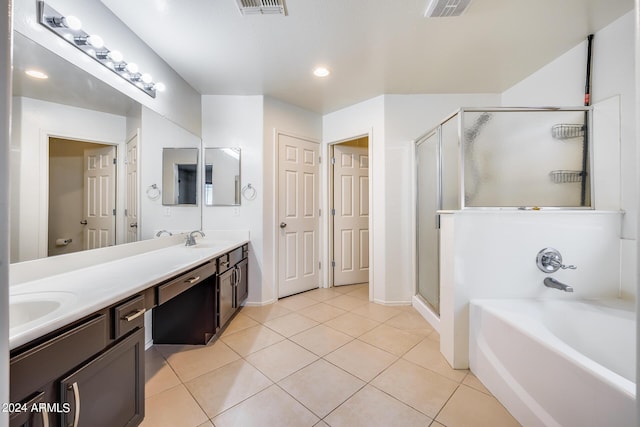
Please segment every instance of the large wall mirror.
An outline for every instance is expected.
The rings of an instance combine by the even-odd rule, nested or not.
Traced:
[[[198,160],[199,150],[196,148],[163,148],[162,178],[163,182],[163,205],[173,206],[180,205],[197,205],[198,173]]]
[[[240,148],[205,148],[205,174],[203,194],[206,206],[236,206],[241,204],[241,152]]]
[[[119,91],[35,42],[18,31],[13,32],[13,48],[14,52],[11,144],[10,259],[12,263],[131,242],[155,235],[155,228],[197,229],[201,226],[200,215],[165,215],[161,200],[148,200],[140,189],[160,181],[162,166],[158,152],[164,147],[175,145],[175,134],[157,135],[147,132],[149,143],[143,141],[144,133],[136,130],[144,127],[145,116],[141,105]],[[92,164],[106,165],[99,181],[109,183],[101,194],[87,192],[85,169]],[[194,192],[180,192],[189,199],[184,203],[191,207],[198,188],[198,176],[187,168],[180,174],[193,180]],[[94,211],[85,211],[87,197],[109,201]],[[46,72],[49,78],[39,80],[28,77],[25,73],[29,68]],[[158,119],[171,129],[177,126],[157,114]],[[141,167],[146,158],[155,160],[146,167]],[[193,136],[194,146],[200,147],[200,138]],[[197,164],[198,148],[191,148],[196,157],[192,164]],[[136,175],[141,170],[148,176]],[[133,160],[140,169],[134,170]],[[147,126],[157,126],[156,121]]]

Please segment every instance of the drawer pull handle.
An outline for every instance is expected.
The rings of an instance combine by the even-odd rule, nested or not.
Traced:
[[[188,279],[184,281],[187,282],[191,284],[193,284],[199,281],[200,280],[200,276],[196,276]]]
[[[141,308],[124,316],[122,319],[127,320],[125,321],[130,322],[134,320],[142,315],[146,312],[146,309],[145,308]]]
[[[222,261],[221,264],[226,267],[230,266],[229,265],[229,261]]]

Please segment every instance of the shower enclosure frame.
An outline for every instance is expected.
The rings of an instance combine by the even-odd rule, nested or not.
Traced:
[[[417,235],[420,229],[419,182],[419,173],[418,148],[435,134],[436,154],[436,198],[437,208],[434,213],[434,219],[427,218],[426,221],[434,221],[437,230],[436,245],[440,245],[440,215],[445,212],[470,210],[479,211],[489,211],[534,209],[549,210],[593,210],[595,202],[594,194],[593,135],[592,129],[593,117],[593,106],[578,106],[576,107],[472,107],[462,107],[447,116],[435,126],[414,140],[415,177],[416,181],[414,196],[416,218],[415,223],[416,236],[415,249],[416,258],[415,273],[416,295],[426,302],[435,313],[439,315],[439,300],[435,305],[420,293],[420,249],[420,236]],[[464,143],[465,113],[481,113],[484,112],[490,113],[513,112],[583,112],[585,116],[585,130],[583,144],[583,154],[585,142],[587,150],[587,166],[586,175],[582,176],[583,186],[588,185],[589,202],[587,206],[468,206],[465,202],[465,150]],[[452,209],[448,207],[443,207],[443,143],[443,126],[452,120],[457,120],[456,162],[457,168],[456,174],[458,181],[456,188],[457,193],[457,205]],[[439,265],[433,278],[439,287]],[[436,252],[439,259],[439,248]]]

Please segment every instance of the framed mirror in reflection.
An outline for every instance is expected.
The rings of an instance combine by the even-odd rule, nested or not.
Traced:
[[[190,205],[197,206],[198,172],[198,160],[199,150],[196,148],[163,148],[163,205],[167,206],[179,206]]]
[[[236,206],[241,204],[241,148],[217,147],[219,148],[205,148],[205,174],[203,194],[206,206]]]

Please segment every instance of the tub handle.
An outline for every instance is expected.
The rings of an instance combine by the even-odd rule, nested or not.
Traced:
[[[538,252],[536,260],[536,264],[540,270],[546,273],[552,273],[557,271],[560,269],[570,269],[574,270],[578,268],[574,265],[564,265],[562,262],[562,257],[559,251],[551,247],[547,247]]]

